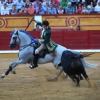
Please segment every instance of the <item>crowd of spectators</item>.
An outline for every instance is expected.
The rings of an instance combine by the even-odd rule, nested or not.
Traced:
[[[100,0],[0,0],[0,11],[1,15],[9,15],[24,14],[31,14],[29,15],[36,14],[78,14],[89,13],[87,14],[94,13],[100,13]]]

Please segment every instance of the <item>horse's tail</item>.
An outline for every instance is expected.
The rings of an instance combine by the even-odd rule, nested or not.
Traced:
[[[82,63],[85,68],[97,68],[98,66],[98,64],[91,64],[87,62],[84,58],[81,58]]]

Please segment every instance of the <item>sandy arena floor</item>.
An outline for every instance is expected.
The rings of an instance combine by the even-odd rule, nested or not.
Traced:
[[[53,77],[57,74],[59,70],[56,70],[51,63],[42,65],[39,65],[39,67],[34,69],[29,69],[28,64],[24,65],[20,65],[15,68],[15,69],[17,73],[18,74],[14,75],[11,73],[3,79],[0,79],[0,100],[100,100],[100,58],[95,58],[91,57],[93,58],[87,58],[87,61],[92,63],[99,64],[99,67],[95,69],[86,69],[88,75],[90,79],[92,86],[91,88],[88,88],[88,85],[86,81],[84,80],[81,81],[81,87],[75,87],[75,85],[71,80],[70,78],[66,79],[63,74],[61,75],[57,81],[56,81],[51,82],[46,79]],[[0,58],[0,75],[5,72],[8,67],[10,62],[15,60],[15,58]]]

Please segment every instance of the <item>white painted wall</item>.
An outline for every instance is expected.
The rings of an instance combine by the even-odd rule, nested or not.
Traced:
[[[37,21],[42,22],[42,16],[36,15],[35,14],[34,19]],[[34,29],[36,26],[36,22],[34,25]],[[40,28],[41,28],[41,27],[40,26]]]

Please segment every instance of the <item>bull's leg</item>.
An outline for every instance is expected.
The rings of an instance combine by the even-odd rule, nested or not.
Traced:
[[[92,87],[91,84],[88,77],[87,79],[86,77],[86,81],[88,82],[89,87]]]
[[[80,80],[76,75],[72,75],[69,77],[73,80],[76,80],[77,84],[76,82],[76,85],[78,88],[80,86],[79,82],[80,84]]]
[[[80,75],[80,80],[83,80],[83,78],[81,74]]]
[[[89,87],[91,87],[90,81],[89,80],[88,75],[87,75],[85,70],[83,66],[81,70],[83,76],[84,76],[86,80],[88,83]]]

